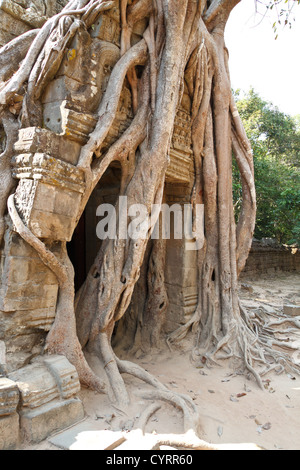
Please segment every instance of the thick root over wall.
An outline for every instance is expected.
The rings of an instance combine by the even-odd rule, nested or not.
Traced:
[[[191,199],[192,204],[205,204],[205,246],[197,252],[199,277],[199,302],[192,320],[168,337],[168,345],[183,338],[191,328],[198,334],[194,357],[210,364],[222,358],[239,358],[261,386],[261,376],[254,367],[256,363],[265,364],[267,371],[274,367],[277,371],[289,366],[298,371],[298,367],[292,364],[287,354],[273,350],[268,327],[254,322],[240,306],[238,296],[238,277],[244,266],[250,249],[255,223],[256,201],[252,152],[231,93],[227,51],[224,40],[224,31],[229,14],[239,0],[117,0],[113,1],[91,0],[71,0],[61,13],[52,18],[40,29],[27,34],[0,50],[0,61],[3,71],[0,89],[0,119],[7,135],[6,148],[0,158],[1,177],[0,234],[2,239],[6,200],[15,231],[35,249],[42,260],[57,275],[59,290],[56,319],[47,339],[46,348],[49,353],[64,354],[76,367],[83,385],[108,394],[117,405],[126,408],[130,400],[122,374],[129,374],[151,385],[154,389],[141,394],[146,399],[171,403],[183,413],[185,430],[197,429],[198,412],[190,398],[170,391],[154,377],[135,364],[118,359],[110,345],[115,325],[127,312],[135,285],[139,277],[148,242],[160,212],[152,212],[153,205],[160,206],[163,200],[165,178],[175,117],[184,89],[188,90],[191,106],[193,151],[195,159],[195,179]],[[112,71],[98,111],[98,122],[87,143],[82,147],[78,166],[85,171],[86,185],[77,219],[81,216],[92,192],[111,163],[118,160],[122,169],[121,196],[127,196],[129,203],[143,204],[147,209],[147,220],[152,220],[144,238],[137,240],[114,239],[104,241],[84,284],[75,299],[74,272],[64,244],[59,260],[23,223],[16,208],[11,177],[9,163],[17,128],[41,125],[41,96],[46,87],[58,71],[68,45],[82,26],[88,31],[99,16],[117,4],[120,8],[121,40],[120,57]],[[164,323],[168,302],[164,290],[165,244],[158,242],[151,252],[148,281],[148,300],[140,325],[142,330],[138,336],[150,347],[157,342]],[[134,117],[126,132],[102,155],[101,148],[114,122],[125,80],[130,86]],[[232,155],[236,158],[243,185],[243,203],[239,223],[235,225],[232,198]],[[84,348],[98,357],[103,367],[103,377],[97,377],[88,364],[83,353]],[[210,447],[195,436],[185,436],[179,445],[196,449]],[[131,39],[134,25],[146,18],[143,38],[133,46]],[[21,105],[16,116],[8,114],[12,96],[20,96]],[[18,67],[12,60],[14,50],[21,60]],[[143,418],[145,423],[154,410],[152,404]],[[159,441],[170,444],[173,438],[164,437]]]

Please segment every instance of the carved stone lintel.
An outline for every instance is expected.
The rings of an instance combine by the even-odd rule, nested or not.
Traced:
[[[92,28],[91,35],[92,37],[107,41],[119,46],[120,44],[120,15],[119,2],[115,2],[115,6],[109,10],[99,17],[95,23]]]
[[[70,241],[76,226],[76,220],[82,195],[85,187],[84,180],[84,172],[74,166],[44,154],[25,154],[15,156],[13,160],[13,176],[20,180],[15,195],[15,203],[18,211],[23,221],[37,238],[59,241]]]
[[[18,140],[14,146],[15,154],[33,154],[40,153],[49,155],[70,164],[75,165],[77,164],[81,149],[81,145],[71,141],[60,135],[54,133],[47,129],[33,127],[21,129],[19,132]]]
[[[83,193],[85,188],[84,181],[84,172],[76,167],[44,153],[29,153],[14,156],[12,163],[12,169],[13,177],[21,180],[24,179],[30,179],[46,183],[57,187],[61,187],[79,193]]]
[[[78,112],[68,107],[68,101],[64,100],[46,104],[44,106],[44,119],[45,125],[55,133],[69,140],[74,141],[82,145],[86,144],[90,134],[94,129],[98,119],[92,114],[82,112]]]
[[[174,125],[174,129],[172,139],[172,143],[170,151],[170,162],[166,174],[166,182],[180,182],[189,184],[193,178],[194,169],[191,134],[191,119],[190,115],[187,111],[180,107],[177,112]]]
[[[170,162],[167,169],[166,176],[166,182],[175,182],[190,183],[191,177],[193,170],[193,162],[190,156],[183,153],[175,149],[170,149]]]

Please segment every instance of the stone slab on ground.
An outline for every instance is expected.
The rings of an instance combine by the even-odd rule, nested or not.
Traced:
[[[13,413],[12,415],[0,417],[0,450],[15,450],[18,444],[19,438],[19,417],[18,413]]]
[[[71,426],[80,421],[84,418],[84,411],[82,403],[78,398],[73,398],[71,399],[62,401],[56,400],[46,404],[38,408],[26,410],[20,413],[20,419],[22,438],[27,441],[33,443],[39,443],[53,433]]]
[[[85,421],[48,439],[50,443],[61,449],[66,450],[112,450],[121,445],[125,440],[123,432],[117,432],[106,430],[99,430],[99,427],[88,421]]]

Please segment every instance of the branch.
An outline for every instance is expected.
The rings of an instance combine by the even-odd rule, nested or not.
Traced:
[[[233,149],[242,179],[242,190],[243,194],[242,203],[242,209],[237,227],[237,274],[239,275],[244,268],[251,248],[253,234],[254,232],[256,216],[256,196],[254,178],[249,164],[246,158],[244,149],[240,144],[233,129],[232,136],[232,141]]]
[[[78,166],[81,167],[89,167],[93,156],[94,152],[100,148],[109,131],[110,128],[115,118],[125,77],[129,69],[136,65],[141,65],[145,63],[147,59],[147,54],[148,50],[146,42],[143,38],[139,43],[132,47],[119,61],[115,66],[112,72],[105,95],[101,102],[98,112],[98,122],[95,129],[90,135],[88,143],[82,148]]]
[[[37,35],[40,30],[36,29],[35,30],[31,30],[18,37],[7,44],[0,49],[0,82],[4,82],[10,78],[16,71],[22,61],[26,55],[33,41]]]
[[[150,15],[153,11],[153,0],[141,0],[139,1],[128,8],[128,13],[127,22],[129,27],[132,28],[134,24],[146,17]]]
[[[217,16],[224,14],[228,17],[233,8],[242,0],[214,0],[206,12],[204,16],[204,21],[206,25],[210,24]]]
[[[5,105],[11,94],[18,91],[25,81],[28,79],[36,60],[46,41],[62,17],[67,16],[80,16],[86,14],[87,8],[85,7],[81,8],[82,4],[86,4],[86,1],[80,1],[78,2],[70,2],[68,6],[76,9],[69,10],[65,9],[61,12],[48,20],[45,24],[39,31],[32,44],[21,66],[16,74],[12,78],[0,93],[0,104]],[[100,0],[96,4],[101,6],[101,11],[112,8],[113,2],[105,2],[100,5]],[[88,4],[88,10],[90,4]],[[79,6],[79,9],[76,7]]]
[[[14,224],[16,230],[23,240],[27,242],[30,246],[36,250],[39,256],[45,265],[51,269],[51,270],[56,276],[60,285],[62,285],[68,282],[68,273],[64,266],[60,263],[55,255],[51,251],[46,248],[45,244],[36,237],[25,225],[21,219],[19,215],[15,206],[14,199],[15,195],[14,194],[9,197],[7,202],[9,213]]]

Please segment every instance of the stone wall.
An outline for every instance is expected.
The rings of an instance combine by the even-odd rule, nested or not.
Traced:
[[[300,272],[300,251],[299,249],[286,246],[281,246],[277,245],[271,241],[269,242],[264,242],[254,241],[252,245],[251,251],[244,270],[241,277],[254,276],[263,273],[272,273],[280,271],[291,272]]]

